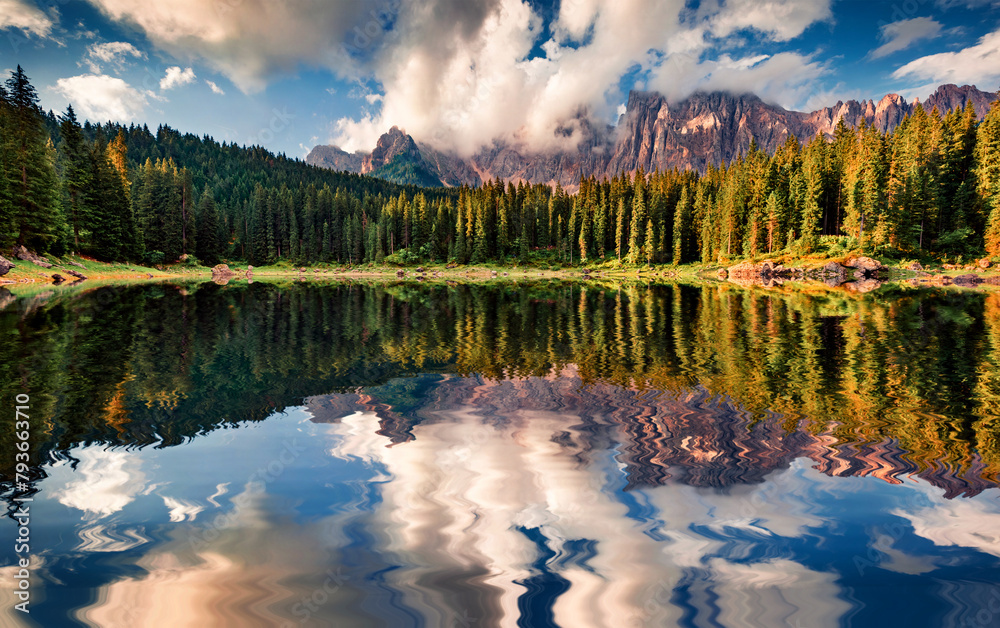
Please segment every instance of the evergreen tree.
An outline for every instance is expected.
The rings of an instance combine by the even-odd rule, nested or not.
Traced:
[[[4,152],[11,151],[5,160],[9,165],[5,168],[8,179],[9,210],[12,228],[8,230],[19,245],[45,251],[54,245],[63,227],[63,218],[59,201],[59,182],[55,167],[55,152],[47,135],[35,90],[19,64],[6,83],[3,106],[6,111]]]
[[[975,151],[975,166],[978,196],[982,208],[981,215],[985,217],[985,248],[992,255],[1000,255],[1000,100],[996,100],[985,118],[979,126]]]
[[[197,241],[196,256],[204,265],[213,266],[221,261],[222,254],[221,227],[216,204],[211,189],[207,189],[202,193],[199,203],[197,215]]]
[[[73,232],[73,250],[77,252],[81,251],[80,233],[81,225],[89,222],[90,217],[83,199],[89,186],[90,166],[90,156],[82,128],[77,119],[73,108],[70,104],[61,120],[60,131],[62,142],[59,148],[62,155],[64,183],[67,201],[64,206]]]
[[[640,260],[645,242],[645,224],[648,219],[645,189],[645,174],[641,169],[636,175],[634,188],[633,209],[629,230],[629,239],[627,259],[630,263],[636,263]]]
[[[679,199],[675,208],[673,226],[673,263],[678,265],[693,261],[691,241],[692,235],[692,207],[688,187],[684,186],[681,191]]]

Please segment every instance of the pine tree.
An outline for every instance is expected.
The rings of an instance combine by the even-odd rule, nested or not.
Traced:
[[[77,252],[81,251],[80,234],[81,224],[87,223],[90,217],[86,215],[87,208],[83,198],[89,185],[90,165],[90,155],[82,129],[70,104],[61,120],[60,133],[62,140],[59,148],[62,156],[65,189],[67,201],[65,207],[73,232],[73,250]]]
[[[823,135],[819,135],[809,143],[804,155],[803,168],[804,190],[805,194],[802,204],[802,212],[799,230],[801,234],[801,253],[808,253],[814,250],[818,244],[823,214],[821,202],[823,196],[825,184],[824,162],[826,157],[827,146]]]
[[[648,219],[645,189],[645,174],[641,169],[636,175],[634,188],[633,209],[629,229],[629,238],[627,258],[628,263],[637,263],[641,259],[642,251],[645,241],[645,224]]]
[[[457,212],[456,233],[454,251],[455,262],[464,263],[468,260],[468,252],[466,236],[465,213],[462,209],[466,202],[464,197],[460,197],[459,207]],[[466,192],[463,189],[463,194]]]
[[[692,207],[688,187],[683,186],[680,197],[675,208],[673,226],[673,263],[679,265],[693,261],[690,253],[692,249],[690,243],[692,227]]]
[[[10,153],[8,159],[13,165],[6,174],[14,179],[8,182],[12,230],[17,244],[39,250],[47,250],[55,244],[62,230],[64,222],[59,201],[60,186],[55,167],[55,152],[48,137],[38,105],[37,93],[19,64],[6,83],[5,107],[7,111],[5,135],[10,134],[5,143]]]
[[[985,218],[985,248],[992,255],[1000,255],[1000,100],[994,102],[986,117],[979,126],[975,151],[975,167],[978,196],[982,208],[981,213]]]
[[[656,260],[656,236],[655,231],[654,222],[651,218],[646,221],[645,233],[646,232],[643,254],[644,260],[649,264],[653,264]]]
[[[222,252],[220,224],[217,208],[211,189],[207,189],[202,192],[198,208],[197,225],[197,241],[196,256],[204,265],[213,266],[221,261]]]
[[[626,235],[625,227],[626,223],[626,206],[625,201],[622,197],[619,202],[616,214],[616,226],[615,235],[616,241],[615,252],[619,261],[622,261]]]
[[[127,161],[127,147],[124,133],[120,130],[106,149],[107,160],[111,168],[109,174],[112,178],[109,184],[110,193],[108,209],[110,219],[121,238],[118,250],[120,260],[140,260],[143,253],[143,241],[139,231],[131,198],[131,183],[128,176]]]

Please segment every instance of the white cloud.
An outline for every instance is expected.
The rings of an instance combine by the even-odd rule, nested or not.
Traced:
[[[717,37],[726,37],[742,29],[751,29],[768,35],[776,41],[784,42],[792,40],[802,34],[812,24],[832,19],[830,2],[805,2],[797,0],[727,0],[725,9],[712,18],[711,33]]]
[[[210,80],[205,80],[205,83],[209,86],[213,93],[220,95],[225,95],[225,92],[214,82]]]
[[[167,68],[165,75],[160,81],[160,90],[169,90],[181,86],[189,84],[195,81],[196,76],[192,68],[181,69],[178,65]]]
[[[959,51],[940,53],[919,58],[899,68],[893,73],[893,77],[898,79],[915,78],[930,84],[952,83],[959,84],[972,84],[991,92],[1000,82],[1000,31],[996,31],[981,38],[977,44]]]
[[[106,450],[96,446],[82,450],[75,455],[80,461],[76,469],[76,474],[79,478],[54,491],[53,496],[62,504],[85,512],[91,517],[100,517],[110,515],[121,510],[135,499],[145,486],[145,475],[141,472],[139,459],[130,452]]]
[[[245,93],[263,88],[269,79],[304,66],[327,68],[344,78],[379,86],[379,97],[369,98],[367,111],[359,118],[339,120],[334,126],[334,141],[347,150],[370,150],[379,136],[394,124],[431,145],[470,154],[496,137],[523,142],[533,149],[564,148],[579,140],[554,133],[582,114],[601,121],[610,120],[623,96],[618,88],[622,77],[638,68],[640,76],[655,75],[658,84],[699,87],[714,73],[714,85],[742,83],[726,66],[734,60],[713,52],[734,43],[745,48],[749,30],[760,50],[740,57],[757,58],[772,44],[792,41],[814,24],[832,19],[831,0],[704,0],[695,10],[684,0],[564,0],[549,29],[528,0],[427,0],[419,3],[387,0],[373,10],[362,2],[303,0],[293,3],[242,0],[238,8],[221,2],[207,12],[200,0],[179,0],[168,5],[140,0],[91,0],[111,18],[138,26],[154,44],[179,58],[199,58],[234,82]],[[787,103],[807,91],[802,82],[816,78],[818,66],[808,52],[777,54],[747,66],[747,71],[768,80],[771,98]],[[791,87],[782,88],[778,70],[790,72]],[[546,54],[530,59],[539,48]]]
[[[881,38],[885,43],[870,53],[871,58],[881,58],[908,48],[917,41],[936,38],[940,36],[942,31],[942,24],[930,18],[920,17],[887,24],[881,27]]]
[[[723,55],[717,59],[698,62],[693,56],[675,57],[660,67],[650,80],[650,87],[675,100],[680,99],[695,91],[728,91],[736,94],[753,93],[768,102],[775,103],[790,109],[801,109],[809,103],[816,92],[815,83],[826,71],[826,64],[815,60],[814,56],[788,52],[771,55],[758,55],[736,59]]]
[[[813,91],[808,82],[818,78],[823,67],[809,56],[795,53],[750,57],[743,70],[727,67],[734,61],[725,56],[707,62],[704,58],[719,41],[748,29],[759,33],[762,40],[784,42],[801,35],[808,26],[830,18],[830,2],[733,0],[723,5],[705,1],[694,16],[681,0],[578,0],[562,3],[551,40],[542,43],[546,56],[527,60],[542,33],[540,17],[519,0],[496,0],[486,12],[467,23],[434,19],[439,14],[433,7],[448,3],[442,0],[427,7],[402,10],[398,23],[403,25],[392,46],[377,57],[373,71],[385,94],[379,113],[337,122],[332,140],[347,150],[370,150],[381,133],[396,123],[420,141],[468,154],[497,137],[519,140],[537,150],[564,148],[579,138],[556,137],[554,131],[584,111],[598,120],[611,120],[622,98],[617,89],[621,77],[636,68],[651,72],[648,86],[682,98],[698,87],[761,91],[753,81],[765,81],[765,97],[789,105]]]
[[[140,117],[148,103],[149,93],[135,89],[120,78],[96,74],[86,74],[74,77],[58,79],[54,90],[65,97],[82,113],[84,118],[99,122],[110,121],[128,122]]]
[[[201,58],[229,78],[244,92],[258,91],[264,87],[269,78],[293,70],[301,63],[338,70],[349,66],[349,59],[341,46],[355,25],[366,26],[365,19],[374,20],[369,16],[370,6],[356,1],[301,0],[291,3],[266,0],[244,0],[207,3],[202,0],[177,0],[167,3],[144,0],[90,0],[111,18],[138,26],[154,44],[180,58]],[[387,0],[387,5],[398,4],[400,0]]]
[[[45,37],[49,35],[54,25],[51,18],[30,3],[26,3],[21,0],[0,0],[0,30],[11,28],[21,29],[25,34],[30,33],[40,37]]]
[[[93,74],[101,73],[101,62],[112,64],[120,70],[129,57],[139,59],[145,58],[146,54],[127,42],[108,42],[91,44],[87,48],[87,57],[85,61]]]

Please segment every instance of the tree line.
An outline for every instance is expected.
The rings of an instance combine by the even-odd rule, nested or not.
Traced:
[[[840,122],[830,139],[820,133],[804,144],[792,136],[771,156],[755,145],[727,165],[710,165],[704,173],[681,171],[623,174],[608,179],[584,178],[572,195],[558,186],[490,181],[477,188],[427,189],[316,168],[257,147],[239,147],[160,126],[154,135],[146,126],[79,123],[71,106],[61,117],[40,111],[36,93],[19,65],[0,93],[0,245],[18,244],[57,254],[73,251],[104,259],[163,263],[193,256],[206,264],[239,259],[255,264],[327,262],[344,264],[431,261],[477,262],[546,259],[568,264],[614,259],[627,263],[710,263],[782,253],[806,254],[819,248],[824,236],[838,236],[835,247],[878,255],[1000,256],[1000,105],[995,104],[981,123],[971,105],[944,114],[919,107],[892,132],[883,134],[863,121],[855,130]]]

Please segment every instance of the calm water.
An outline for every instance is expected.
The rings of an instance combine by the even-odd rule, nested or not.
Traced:
[[[1000,294],[887,288],[862,296],[843,291],[785,292],[727,285],[627,287],[554,283],[511,286],[255,284],[116,287],[18,298],[0,291],[0,389],[8,422],[17,394],[31,394],[31,620],[15,610],[14,519],[0,521],[0,623],[4,626],[563,626],[999,626],[1000,607]],[[8,509],[15,469],[12,452],[0,464]],[[0,451],[16,451],[10,424],[0,434]]]

